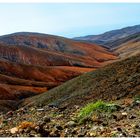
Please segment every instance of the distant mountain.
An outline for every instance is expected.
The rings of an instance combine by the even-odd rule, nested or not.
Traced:
[[[78,40],[82,40],[90,42],[92,42],[105,46],[111,48],[109,47],[113,47],[114,46],[110,46],[109,43],[115,41],[119,39],[121,39],[125,37],[127,37],[133,34],[138,33],[140,32],[140,25],[134,25],[136,26],[132,26],[116,30],[109,31],[99,35],[90,35],[82,37],[76,37],[73,39]]]

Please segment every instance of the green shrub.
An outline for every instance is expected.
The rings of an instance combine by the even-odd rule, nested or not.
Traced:
[[[137,102],[139,101],[140,103],[140,95],[137,95],[134,97],[134,101]]]
[[[117,110],[117,105],[109,103],[107,103],[102,101],[98,101],[94,103],[90,103],[88,104],[80,110],[78,117],[78,119],[80,122],[84,119],[90,117],[95,111],[98,112],[102,112],[106,113],[104,112],[110,113]]]

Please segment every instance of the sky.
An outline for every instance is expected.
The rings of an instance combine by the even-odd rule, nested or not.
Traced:
[[[18,4],[14,3],[10,3],[4,4],[0,3],[0,35],[10,34],[10,33],[26,31],[24,32],[36,32],[57,35],[71,38],[81,36],[99,34],[110,30],[117,29],[124,27],[136,25],[140,24],[140,4],[133,3],[86,3],[88,4],[82,3],[65,3],[67,4],[61,3],[30,3],[24,4],[20,3]]]

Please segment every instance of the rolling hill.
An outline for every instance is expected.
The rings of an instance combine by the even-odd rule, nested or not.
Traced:
[[[96,67],[100,66],[100,61],[105,61],[113,59],[116,59],[116,56],[109,52],[108,51],[108,50],[98,45],[93,44],[84,42],[80,42],[69,39],[62,37],[50,35],[36,33],[20,32],[22,33],[17,33],[4,36],[1,36],[0,38],[0,42],[5,45],[17,45],[24,46],[24,50],[23,49],[22,47],[18,47],[18,49],[21,49],[23,54],[23,52],[27,48],[32,50],[28,50],[28,52],[34,51],[35,52],[31,54],[36,54],[34,57],[37,55],[36,51],[38,51],[38,52],[41,56],[48,57],[46,60],[50,61],[50,63],[49,62],[45,62],[48,64],[45,65],[52,65],[51,62],[54,65],[78,65],[87,67],[88,66],[92,67]],[[46,61],[42,58],[41,59],[42,61]],[[82,59],[81,61],[79,60]],[[85,64],[84,62],[85,59]],[[63,56],[63,60],[62,58]]]

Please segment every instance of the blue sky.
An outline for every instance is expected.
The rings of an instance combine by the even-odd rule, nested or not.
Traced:
[[[24,31],[35,32],[58,35],[68,37],[85,36],[83,35],[99,34],[109,30],[140,24],[140,4],[116,3],[104,3],[106,4],[100,3],[101,4],[96,3],[88,4],[73,3],[68,4],[58,3],[53,4],[49,3],[39,4],[35,3],[29,4],[14,4],[16,3],[8,4],[4,4],[0,3],[0,35],[8,34],[11,33]]]

